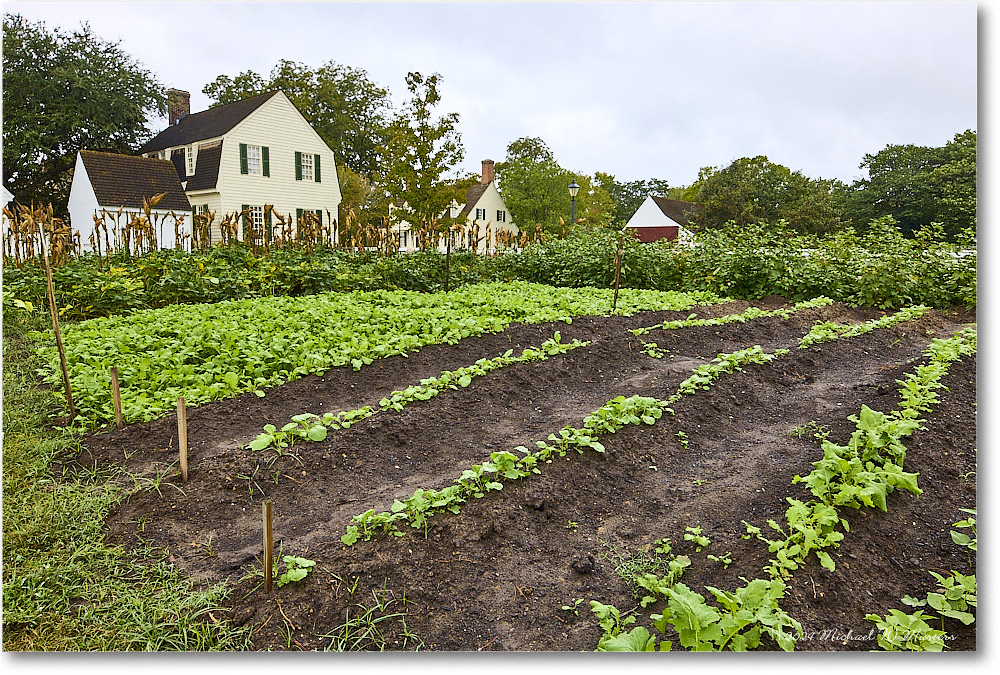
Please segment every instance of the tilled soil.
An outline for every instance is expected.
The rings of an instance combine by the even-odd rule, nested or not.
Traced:
[[[264,398],[249,395],[188,410],[190,480],[183,485],[177,473],[177,416],[90,436],[77,462],[87,467],[118,464],[150,488],[131,495],[107,519],[108,540],[130,546],[146,543],[168,549],[170,561],[205,583],[227,582],[232,588],[228,618],[252,628],[255,649],[322,649],[339,647],[345,624],[384,601],[369,617],[397,614],[378,624],[387,649],[559,651],[593,649],[602,633],[587,601],[595,600],[631,611],[638,603],[616,569],[649,553],[654,542],[665,537],[693,561],[681,581],[709,598],[706,586],[734,590],[764,573],[769,556],[765,543],[744,538],[746,521],[768,532],[767,519],[782,521],[789,497],[807,501],[812,495],[792,477],[808,473],[822,454],[816,440],[790,432],[811,422],[823,425],[834,442],[846,443],[862,404],[886,412],[899,407],[896,381],[925,361],[922,352],[932,338],[949,337],[976,316],[972,313],[931,311],[918,320],[799,351],[797,341],[815,321],[859,322],[882,315],[881,311],[835,305],[778,318],[633,335],[627,330],[685,317],[691,312],[648,312],[629,317],[580,317],[569,324],[511,325],[507,330],[376,362],[358,372],[340,368],[269,390]],[[888,512],[842,509],[851,529],[833,555],[837,569],[830,573],[812,559],[790,579],[782,607],[806,630],[797,650],[867,650],[877,648],[866,614],[903,608],[901,596],[924,597],[936,583],[927,571],[975,573],[975,558],[951,540],[950,526],[976,505],[976,360],[953,362],[936,406],[921,429],[907,439],[906,471],[919,472],[920,497],[901,490],[889,495]],[[442,488],[494,451],[530,446],[566,425],[579,426],[585,416],[619,394],[669,397],[694,368],[712,357],[754,345],[793,350],[785,357],[719,378],[711,388],[683,398],[653,426],[629,427],[601,439],[607,452],[571,453],[544,466],[542,472],[462,505],[461,513],[435,515],[428,529],[344,546],[339,539],[353,516],[371,508],[381,512],[419,488]],[[485,358],[541,344],[556,331],[592,344],[545,361],[511,366],[395,412],[383,412],[315,443],[300,441],[282,456],[245,448],[268,422],[280,426],[296,414],[334,412],[376,404],[390,392]],[[264,594],[260,573],[262,500],[273,501],[276,550],[317,561],[308,578]],[[948,619],[948,649],[975,650],[976,629]],[[742,312],[747,302],[692,309],[700,318]],[[712,543],[700,552],[682,538],[686,527],[700,527]],[[668,352],[659,360],[643,352],[644,340]],[[753,303],[767,309],[786,305],[779,297]],[[560,609],[582,597],[577,612]]]

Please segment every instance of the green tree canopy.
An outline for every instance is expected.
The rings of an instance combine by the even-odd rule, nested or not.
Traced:
[[[463,160],[464,150],[457,128],[459,117],[458,113],[447,113],[433,120],[433,109],[440,103],[441,97],[438,88],[442,78],[438,73],[426,77],[417,72],[409,72],[405,80],[412,97],[403,110],[396,114],[387,130],[385,144],[380,150],[381,161],[388,167],[388,173],[378,183],[393,202],[407,204],[417,219],[426,222],[438,217],[449,206],[456,193],[454,183],[446,175]]]
[[[550,235],[564,236],[576,227],[600,227],[608,224],[614,209],[612,200],[601,180],[566,170],[559,165],[552,152],[542,139],[535,137],[524,137],[509,143],[505,160],[496,165],[496,177],[498,189],[519,228],[530,232],[539,227]],[[568,189],[569,184],[575,180],[581,187],[576,200],[576,224],[571,224],[572,201]]]
[[[711,167],[703,168],[695,185],[684,193],[703,207],[692,221],[700,227],[716,227],[730,221],[742,226],[760,222],[776,222],[783,219],[796,231],[817,233],[835,230],[840,226],[839,212],[833,199],[836,183],[832,181],[811,180],[800,173],[769,161],[765,155],[751,158],[739,158],[723,169]]]
[[[222,74],[201,90],[215,101],[214,105],[226,104],[268,91],[282,90],[334,152],[338,164],[344,164],[356,172],[371,178],[383,172],[385,168],[380,162],[379,148],[384,142],[391,105],[388,91],[371,82],[364,70],[341,65],[331,61],[316,69],[286,60],[281,60],[266,79],[253,71],[246,71],[231,78]]]
[[[88,24],[70,33],[47,29],[43,22],[31,23],[18,14],[5,14],[3,29],[3,183],[21,203],[51,203],[58,214],[66,214],[69,189],[69,170],[73,168],[78,150],[85,149],[122,153],[132,153],[153,134],[146,125],[150,117],[166,114],[166,96],[163,88],[153,75],[114,43],[106,41],[93,34]]]
[[[899,228],[908,236],[931,222],[940,222],[949,236],[955,236],[962,228],[976,228],[976,131],[968,130],[959,134],[943,147],[930,147],[911,145],[890,145],[873,155],[866,155],[859,167],[868,169],[869,178],[855,181],[843,198],[844,215],[856,226],[861,227],[873,219],[890,215],[896,220]]]

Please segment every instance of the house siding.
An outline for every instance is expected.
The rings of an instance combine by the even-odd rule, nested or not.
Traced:
[[[243,205],[261,206],[271,203],[276,212],[294,219],[297,209],[324,212],[323,225],[332,226],[331,219],[336,220],[341,196],[333,152],[304,119],[285,96],[274,96],[232,129],[225,137],[222,149],[216,193],[219,197],[217,216],[240,211]],[[242,174],[240,164],[240,144],[265,146],[269,148],[269,176]],[[296,180],[295,152],[305,152],[320,156],[321,182]],[[196,196],[190,195],[192,203],[201,203]]]
[[[480,240],[477,244],[476,251],[481,254],[487,250],[487,243],[485,239],[486,228],[489,223],[490,232],[489,251],[496,251],[496,236],[498,229],[509,231],[515,236],[519,234],[519,230],[513,221],[511,215],[492,180],[474,204],[467,204],[465,209],[467,222],[464,228],[466,236],[473,226],[478,223]],[[505,213],[505,222],[498,222],[497,215],[498,210]],[[476,218],[477,210],[485,211],[485,218]],[[441,250],[445,250],[442,245]]]

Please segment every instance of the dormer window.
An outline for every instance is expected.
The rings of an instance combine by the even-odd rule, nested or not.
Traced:
[[[187,176],[193,176],[195,173],[195,150],[193,145],[190,145],[185,148],[186,154],[186,172]]]

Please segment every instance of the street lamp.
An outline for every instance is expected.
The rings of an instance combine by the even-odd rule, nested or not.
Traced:
[[[579,191],[580,187],[574,179],[568,187],[569,192],[571,196],[571,228],[575,222],[575,199]]]

